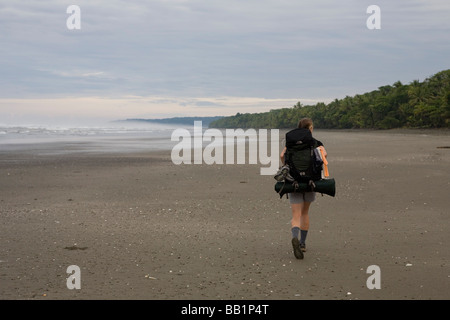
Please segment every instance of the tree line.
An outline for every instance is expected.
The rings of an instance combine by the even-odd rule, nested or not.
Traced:
[[[450,128],[450,123],[450,69],[439,72],[421,82],[417,80],[405,85],[398,81],[391,85],[385,85],[371,92],[335,100],[327,104],[321,102],[314,105],[303,106],[299,101],[294,107],[271,110],[263,113],[238,113],[234,116],[224,117],[210,123],[209,127],[214,128],[289,128],[296,127],[299,119],[305,117],[313,118],[315,128],[330,129],[350,129],[354,128],[377,129],[408,128]]]

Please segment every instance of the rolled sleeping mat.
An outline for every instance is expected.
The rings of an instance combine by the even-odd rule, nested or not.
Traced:
[[[298,187],[296,190],[291,182],[286,182],[282,181],[276,182],[275,187],[275,191],[280,194],[280,197],[287,193],[300,192],[310,192],[312,191],[322,193],[334,197],[336,191],[335,186],[335,182],[334,178],[329,179],[322,179],[314,182],[315,186],[313,191],[307,183],[298,183]]]

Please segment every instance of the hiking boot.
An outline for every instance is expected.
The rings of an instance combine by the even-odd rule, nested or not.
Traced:
[[[294,256],[298,259],[303,259],[303,253],[300,247],[300,244],[298,239],[296,238],[292,238],[292,244],[294,252]]]
[[[306,247],[305,243],[300,243],[300,248],[302,252],[306,252]]]

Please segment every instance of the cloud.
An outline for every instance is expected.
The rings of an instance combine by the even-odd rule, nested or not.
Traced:
[[[450,24],[448,20],[450,5],[447,0],[423,1],[419,0],[377,1],[381,8],[382,30],[373,31],[366,29],[366,8],[372,3],[353,0],[338,2],[331,0],[314,1],[235,0],[221,1],[213,0],[95,1],[80,0],[76,3],[81,9],[81,30],[68,30],[66,24],[68,3],[54,0],[40,1],[23,1],[3,0],[0,7],[0,98],[100,97],[120,99],[125,96],[152,97],[183,102],[209,112],[208,108],[220,110],[220,114],[227,113],[231,106],[220,102],[217,97],[256,97],[273,101],[277,99],[330,99],[372,90],[379,86],[400,80],[406,82],[425,77],[448,67]],[[185,97],[200,99],[191,104]]]
[[[75,69],[71,70],[53,70],[39,69],[39,68],[35,70],[37,71],[49,74],[55,76],[66,78],[81,78],[79,79],[87,78],[104,79],[111,80],[118,79],[118,78],[111,75],[107,72],[103,71],[89,70],[79,70]]]
[[[177,98],[158,96],[123,96],[118,98],[100,97],[87,97],[48,98],[32,99],[0,99],[0,125],[16,125],[22,123],[28,124],[61,122],[67,124],[81,123],[89,120],[100,122],[130,118],[154,118],[171,117],[175,115],[182,116],[206,116],[233,115],[237,113],[248,113],[263,112],[285,107],[293,107],[300,99],[267,99],[255,97],[200,97],[196,98],[186,97]],[[302,104],[311,104],[319,102],[319,100],[308,100],[304,99]]]

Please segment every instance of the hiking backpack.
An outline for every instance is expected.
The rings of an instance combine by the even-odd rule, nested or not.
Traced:
[[[310,184],[315,181],[322,179],[322,168],[323,162],[318,150],[316,149],[321,143],[313,138],[310,130],[303,128],[297,128],[286,133],[286,142],[285,163],[289,168],[289,172],[293,179],[298,182],[302,182]]]
[[[328,162],[321,151],[318,147],[324,145],[319,141],[314,139],[309,129],[295,129],[286,133],[286,151],[283,158],[285,162],[275,175],[274,177],[277,181],[274,188],[281,198],[286,194],[289,198],[289,193],[296,192],[318,192],[334,197],[336,192],[334,179],[329,177],[327,166]],[[322,169],[324,173],[322,178]]]

